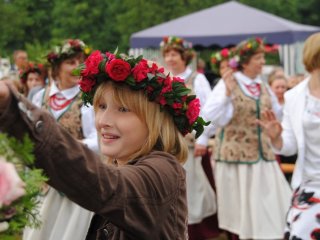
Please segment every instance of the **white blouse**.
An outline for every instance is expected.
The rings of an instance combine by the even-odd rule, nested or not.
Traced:
[[[96,132],[94,116],[94,111],[92,106],[87,106],[83,105],[80,110],[81,112],[81,122],[84,139],[81,141],[85,144],[93,151],[98,152],[99,150],[97,132]],[[62,96],[69,100],[74,98],[78,94],[80,90],[78,84],[74,87],[60,91],[54,81],[50,89],[49,96],[53,96],[55,93],[58,96]],[[41,108],[45,92],[45,89],[42,89],[33,96],[32,101],[35,105]],[[68,109],[68,105],[64,109],[56,111],[52,109],[49,110],[56,120]]]
[[[304,180],[313,179],[320,180],[320,147],[319,149],[320,143],[320,99],[317,98],[311,95],[307,87],[307,93],[305,110],[303,116],[303,125],[305,141],[305,159],[303,172]]]
[[[194,80],[193,85],[193,89],[196,95],[198,99],[199,97],[201,109],[203,108],[211,92],[211,87],[208,80],[207,79],[204,74],[200,73],[198,73]],[[179,77],[185,80],[192,74],[192,71],[188,66],[185,71],[182,73],[177,75],[176,77]],[[215,132],[215,128],[213,125],[209,125],[206,130],[207,132],[208,137],[211,137]],[[197,139],[196,143],[204,145],[208,145],[207,144],[203,144],[201,140],[198,140],[202,137],[201,136]]]
[[[209,83],[206,77],[202,73],[198,73],[194,80],[193,85],[193,89],[197,97],[200,101],[200,106],[203,107],[211,91],[211,88]],[[178,77],[179,77],[185,80],[192,74],[192,71],[188,66],[185,71],[175,76]]]
[[[226,86],[224,80],[221,78],[217,84],[211,92],[205,105],[202,109],[201,116],[206,120],[212,122],[209,126],[213,125],[217,128],[222,127],[228,124],[232,118],[234,109],[232,102],[233,95],[229,96],[231,97],[226,96]],[[277,117],[281,115],[282,110],[280,105],[276,97],[268,85],[264,83],[259,76],[252,80],[241,72],[235,72],[234,76],[240,87],[245,94],[253,98],[256,98],[252,93],[248,91],[245,85],[249,85],[255,83],[263,84],[267,88],[268,92],[271,96],[272,108],[275,113]],[[209,134],[208,127],[206,127],[204,132],[196,142],[203,145],[207,145],[210,136]]]

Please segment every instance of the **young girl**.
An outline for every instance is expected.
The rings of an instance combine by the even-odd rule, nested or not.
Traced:
[[[195,130],[198,136],[203,130],[204,121],[199,117],[199,100],[191,95],[180,78],[172,78],[164,74],[162,69],[158,69],[156,64],[149,65],[145,59],[124,58],[107,53],[103,54],[99,51],[94,51],[86,61],[85,66],[81,71],[82,78],[80,85],[83,92],[83,99],[86,104],[93,103],[96,113],[96,125],[100,142],[101,153],[113,163],[107,164],[97,155],[74,139],[65,131],[45,112],[36,108],[9,88],[4,83],[0,83],[0,130],[7,132],[16,137],[22,137],[27,131],[34,141],[37,167],[43,168],[50,178],[49,183],[78,204],[96,213],[89,229],[86,239],[187,239],[187,214],[185,174],[181,164],[187,157],[187,147],[183,135]],[[11,124],[14,119],[16,125]]]

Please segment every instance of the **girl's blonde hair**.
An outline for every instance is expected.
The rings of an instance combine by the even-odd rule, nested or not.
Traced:
[[[188,151],[187,143],[184,138],[175,125],[171,115],[165,111],[160,111],[160,107],[157,103],[149,101],[142,91],[135,91],[130,89],[125,85],[121,85],[116,83],[110,82],[105,82],[99,85],[94,96],[93,103],[95,111],[99,105],[99,101],[105,93],[107,86],[112,86],[112,90],[111,94],[116,102],[126,107],[136,114],[140,120],[146,123],[149,133],[145,143],[141,148],[141,149],[131,155],[129,159],[134,159],[148,154],[153,150],[163,151],[174,155],[180,163],[186,162]]]

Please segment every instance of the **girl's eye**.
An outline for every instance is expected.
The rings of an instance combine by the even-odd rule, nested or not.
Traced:
[[[99,104],[98,107],[100,110],[105,110],[107,108],[106,104]]]
[[[119,111],[122,112],[128,112],[131,111],[127,108],[123,107],[119,107]]]

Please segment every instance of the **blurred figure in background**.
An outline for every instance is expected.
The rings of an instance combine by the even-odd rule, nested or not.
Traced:
[[[42,64],[32,63],[28,63],[28,65],[25,69],[21,71],[20,75],[20,79],[22,86],[23,90],[23,94],[31,100],[33,96],[29,96],[30,92],[33,88],[37,87],[38,91],[45,86],[46,71],[43,65]]]
[[[195,143],[195,139],[193,134],[188,134],[186,137],[189,147],[188,159],[184,166],[186,173],[188,212],[188,229],[190,240],[207,239],[218,236],[219,234],[216,216],[216,203],[215,194],[213,188],[210,184],[210,181],[213,181],[212,170],[210,166],[210,154],[206,146],[199,145]],[[172,73],[174,77],[183,79],[184,82],[200,100],[200,106],[204,105],[211,90],[210,84],[203,74],[193,70],[188,66],[195,55],[192,44],[179,37],[170,36],[164,38],[160,45],[165,64],[168,71]],[[203,161],[209,164],[210,169],[203,169],[201,162]],[[207,176],[205,171],[207,171],[211,174]]]
[[[47,56],[47,60],[52,70],[52,75],[53,79],[52,83],[41,90],[34,95],[32,102],[37,106],[48,110],[61,126],[80,142],[86,145],[92,150],[98,152],[98,143],[97,134],[94,123],[94,111],[92,106],[88,107],[83,105],[80,89],[78,84],[79,78],[72,73],[85,59],[89,53],[88,48],[82,40],[74,39],[64,40],[60,45],[54,47],[52,51]],[[50,186],[40,205],[40,212],[42,223],[40,229],[26,229],[24,232],[23,240],[69,240],[71,239],[84,240],[92,217],[93,213],[81,207],[70,200],[63,194]]]
[[[229,232],[228,239],[283,239],[283,230],[285,226],[285,220],[286,210],[290,203],[291,190],[276,160],[266,135],[256,124],[256,119],[261,117],[261,112],[265,109],[273,109],[277,112],[281,111],[276,98],[269,91],[267,86],[260,77],[265,62],[264,53],[264,44],[261,38],[251,38],[238,44],[236,51],[239,60],[238,71],[234,73],[231,68],[224,72],[221,79],[211,93],[202,111],[202,116],[216,126],[215,179],[217,189],[219,227]]]
[[[320,150],[319,146],[320,142],[320,44],[320,32],[312,35],[306,40],[303,50],[303,62],[306,69],[310,74],[308,78],[286,93],[285,97],[284,114],[283,119],[281,124],[275,117],[273,111],[265,111],[263,115],[266,116],[258,122],[270,139],[274,150],[277,154],[290,155],[298,153],[298,157],[291,184],[294,191],[289,211],[287,215],[285,239],[319,239],[320,235],[320,224],[319,220],[320,206]]]

